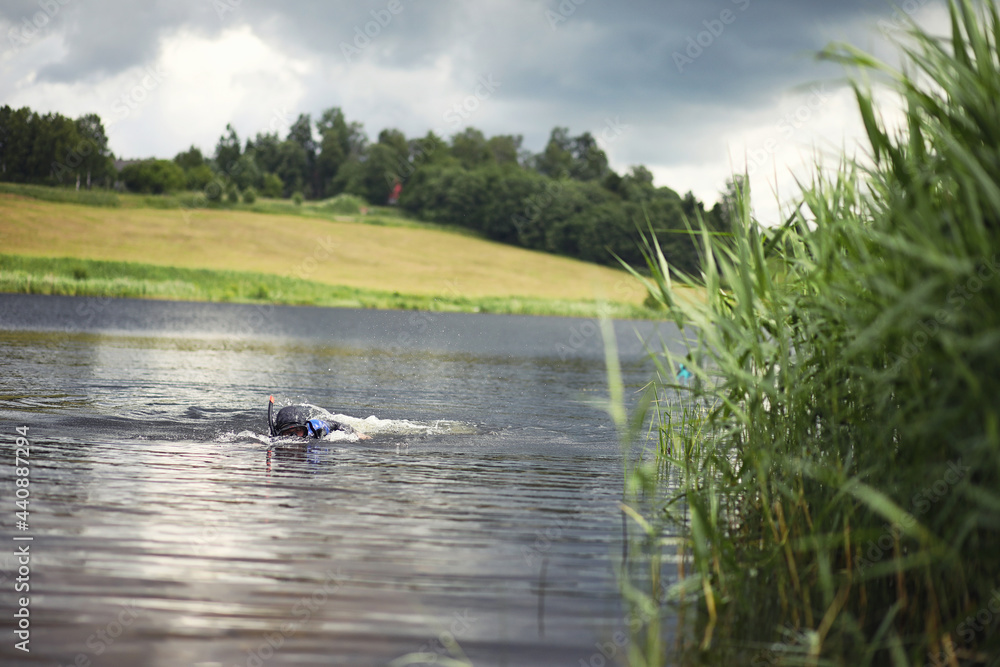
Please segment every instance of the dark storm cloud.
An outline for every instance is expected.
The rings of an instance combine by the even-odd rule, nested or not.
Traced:
[[[833,38],[864,44],[877,19],[890,16],[892,9],[884,0],[849,0],[817,2],[798,0],[648,0],[625,2],[606,0],[484,0],[474,3],[445,0],[286,1],[240,0],[90,0],[9,0],[0,11],[0,20],[12,27],[49,5],[60,8],[45,30],[61,33],[66,50],[64,57],[39,69],[37,81],[90,81],[152,62],[162,40],[182,30],[209,37],[229,28],[248,26],[275,49],[292,56],[313,58],[332,71],[363,64],[404,71],[446,59],[457,88],[474,86],[477,78],[490,72],[503,82],[502,100],[509,104],[526,103],[549,114],[544,118],[511,118],[509,131],[538,134],[536,125],[573,124],[585,118],[624,116],[632,123],[662,123],[697,112],[710,120],[713,109],[736,116],[772,104],[776,96],[799,84],[837,75],[837,68],[817,66],[813,55]],[[327,91],[315,89],[305,98],[309,102],[329,101]],[[906,0],[900,4],[918,7],[943,0]]]
[[[704,100],[762,95],[795,80],[813,67],[806,55],[820,49],[838,26],[850,27],[866,14],[874,17],[889,15],[888,4],[875,0],[827,2],[776,0],[649,1],[618,3],[607,0],[519,0],[500,2],[461,3],[456,0],[402,0],[261,2],[257,0],[160,0],[152,3],[129,0],[13,0],[4,4],[0,17],[15,26],[48,4],[61,10],[50,24],[65,36],[67,56],[38,73],[41,80],[72,81],[146,64],[155,56],[161,38],[182,28],[209,35],[244,22],[288,51],[317,53],[344,60],[344,45],[359,52],[358,57],[401,68],[426,64],[442,54],[457,54],[468,72],[505,71],[510,84],[504,93],[531,98],[566,95],[573,102],[604,95],[681,96]],[[376,37],[365,37],[366,25],[370,35],[373,22],[379,22]]]
[[[63,59],[40,68],[37,78],[42,81],[64,82],[87,81],[106,75],[113,75],[137,65],[147,64],[157,55],[160,39],[181,28],[210,33],[218,31],[222,26],[211,3],[203,0],[158,0],[151,2],[138,2],[130,0],[104,0],[93,2],[82,0],[10,0],[0,10],[0,20],[8,25],[8,40],[16,45],[17,39],[9,31],[24,31],[39,24],[41,16],[49,18],[39,31],[48,34],[57,33],[63,37],[66,53]]]

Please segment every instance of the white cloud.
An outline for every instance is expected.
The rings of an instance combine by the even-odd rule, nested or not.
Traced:
[[[308,61],[292,59],[257,38],[248,26],[230,29],[211,39],[183,31],[163,38],[156,60],[149,65],[132,67],[116,75],[93,81],[84,80],[67,83],[34,80],[35,73],[48,62],[59,60],[58,48],[51,48],[60,38],[52,36],[13,58],[2,74],[4,84],[13,77],[11,70],[26,61],[34,65],[13,84],[14,92],[5,102],[14,106],[28,106],[39,112],[55,111],[74,118],[88,112],[97,112],[104,122],[113,152],[124,157],[170,157],[192,143],[210,151],[227,123],[232,122],[243,134],[276,128],[283,133],[294,119],[306,90],[304,79],[312,71]]]
[[[815,153],[848,151],[861,133],[854,104],[846,90],[830,90],[821,105],[809,102],[814,93],[781,89],[813,73],[819,78],[837,70],[813,68],[806,54],[823,40],[856,37],[862,47],[887,52],[874,22],[889,15],[858,2],[809,8],[799,3],[756,5],[691,71],[679,76],[669,55],[690,31],[702,25],[703,11],[679,2],[647,6],[584,4],[553,30],[544,12],[558,4],[533,0],[489,0],[473,7],[454,2],[425,5],[407,1],[357,58],[346,59],[339,45],[386,6],[385,0],[360,5],[286,3],[280,6],[242,5],[219,21],[210,3],[176,2],[148,15],[125,3],[95,1],[86,12],[67,13],[20,51],[0,54],[0,102],[73,116],[96,111],[109,127],[112,150],[124,157],[169,157],[193,143],[209,153],[229,122],[243,139],[265,130],[284,134],[300,112],[317,118],[322,109],[341,106],[349,121],[361,121],[372,139],[384,128],[398,128],[411,138],[435,129],[446,138],[469,124],[491,134],[524,134],[526,149],[540,151],[553,126],[567,126],[574,135],[588,130],[599,139],[616,171],[625,172],[631,164],[647,164],[659,184],[694,193],[710,207],[732,173],[750,167],[758,212],[763,220],[778,219],[772,190],[776,184],[782,197],[795,193],[793,173],[808,174]],[[947,25],[940,0],[910,0],[915,18],[924,26]],[[499,83],[485,95],[480,76]],[[108,32],[103,40],[92,32],[95,24]]]
[[[140,136],[138,131],[127,134],[129,145],[145,148],[145,153],[171,155],[192,143],[210,152],[227,123],[232,123],[242,138],[260,131],[277,131],[283,135],[297,116],[300,104],[307,91],[306,79],[313,73],[314,65],[307,60],[291,58],[256,36],[247,25],[224,31],[214,40],[182,32],[164,42],[159,59],[164,75],[162,89],[157,91],[157,103],[149,106],[157,118],[150,126],[158,128],[163,133],[155,139]]]

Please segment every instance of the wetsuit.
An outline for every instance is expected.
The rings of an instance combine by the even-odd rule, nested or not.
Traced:
[[[326,412],[313,406],[303,405],[284,406],[278,413],[274,421],[275,434],[279,436],[286,435],[289,431],[298,427],[306,429],[307,437],[320,438],[334,431],[341,431],[348,434],[355,434],[356,432],[351,426],[328,418]]]

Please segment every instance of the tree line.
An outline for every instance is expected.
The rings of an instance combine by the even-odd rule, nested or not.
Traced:
[[[651,171],[639,164],[620,175],[610,168],[606,154],[588,131],[574,137],[567,128],[554,127],[543,150],[535,155],[522,147],[522,135],[487,136],[470,126],[447,140],[431,132],[420,138],[408,138],[398,129],[385,129],[371,142],[360,122],[348,122],[340,108],[326,109],[315,123],[309,114],[301,114],[282,137],[276,130],[241,139],[229,124],[208,157],[195,145],[169,160],[153,159],[130,163],[117,172],[101,119],[94,113],[72,120],[57,113],[40,115],[27,108],[0,107],[0,180],[86,187],[118,187],[145,194],[192,190],[203,194],[206,206],[225,200],[251,202],[259,195],[275,198],[323,199],[349,193],[379,206],[392,202],[419,219],[469,228],[497,241],[611,265],[618,264],[615,255],[635,265],[643,262],[638,250],[640,230],[653,229],[669,261],[680,269],[695,270],[698,257],[684,221],[701,216],[714,228],[725,227],[726,207],[718,204],[709,211],[690,192],[682,197],[668,187],[654,187]]]

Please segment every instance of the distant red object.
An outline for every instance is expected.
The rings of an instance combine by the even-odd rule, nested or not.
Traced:
[[[402,189],[402,184],[397,182],[393,187],[392,191],[388,199],[388,205],[392,206],[398,204],[399,199]]]

